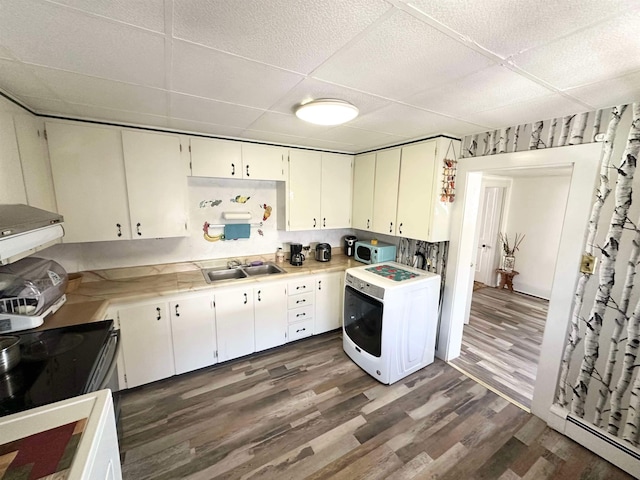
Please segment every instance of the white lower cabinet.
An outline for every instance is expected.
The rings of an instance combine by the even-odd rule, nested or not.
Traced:
[[[170,320],[168,312],[168,303],[148,303],[125,307],[118,309],[118,317],[120,326],[123,358],[124,358],[126,387],[130,388],[172,376],[175,372]]]
[[[253,289],[254,301],[255,345],[255,351],[260,351],[282,345],[287,342],[287,291],[285,283],[264,283]]]
[[[175,373],[179,374],[206,367],[217,362],[217,349],[215,315],[213,307],[213,294],[182,298],[169,302],[169,308],[171,319],[171,328],[174,356]]]
[[[288,283],[288,296],[287,300],[288,316],[288,341],[293,341],[313,335],[314,315],[314,277],[310,275],[311,276],[301,277]]]
[[[215,293],[216,328],[218,345],[218,361],[222,362],[253,353],[255,349],[255,338],[253,284],[243,288],[225,289]]]
[[[318,334],[341,328],[343,297],[342,293],[344,272],[332,272],[334,273],[321,274],[315,275],[315,318],[313,334]]]

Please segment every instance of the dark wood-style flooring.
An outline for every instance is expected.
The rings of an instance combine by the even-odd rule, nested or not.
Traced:
[[[409,479],[414,478],[465,479],[625,479],[630,477],[577,444],[546,427],[544,423],[439,360],[391,386],[382,385],[358,368],[343,352],[340,331],[292,343],[281,348],[151,384],[123,394],[121,454],[125,479],[303,479]]]
[[[526,408],[530,410],[548,305],[547,300],[502,289],[488,287],[473,290],[469,324],[464,326],[461,355],[450,363],[460,370],[468,374]]]

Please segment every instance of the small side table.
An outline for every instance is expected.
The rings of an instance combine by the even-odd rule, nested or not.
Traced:
[[[496,273],[498,273],[500,277],[499,278],[499,284],[498,288],[501,289],[507,287],[509,291],[513,292],[513,278],[520,273],[514,270],[509,271],[502,269],[496,269]]]

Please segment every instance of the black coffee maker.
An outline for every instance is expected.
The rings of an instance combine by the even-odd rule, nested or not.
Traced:
[[[290,264],[294,266],[301,266],[305,260],[305,256],[302,252],[302,243],[290,243]]]

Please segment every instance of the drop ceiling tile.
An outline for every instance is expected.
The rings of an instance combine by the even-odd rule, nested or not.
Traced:
[[[631,74],[576,88],[567,90],[564,92],[596,108],[605,108],[620,104],[627,104],[640,101],[640,70]]]
[[[613,15],[620,13],[637,4],[636,0],[583,0],[579,2],[562,0],[546,0],[543,7],[539,2],[492,0],[484,0],[480,3],[476,0],[402,0],[439,22],[460,33],[500,56],[506,57],[564,36]]]
[[[0,58],[4,59],[8,59],[10,60],[14,59],[14,57],[8,49],[0,45]]]
[[[493,128],[504,128],[515,125],[528,123],[583,112],[587,110],[584,105],[569,99],[559,94],[553,94],[547,96],[516,104],[470,114],[466,116],[467,120]]]
[[[179,92],[259,108],[268,108],[290,89],[304,78],[303,76],[201,46],[179,41],[173,42],[172,90]]]
[[[128,24],[159,32],[164,32],[164,2],[156,0],[136,0],[134,1],[122,0],[115,1],[111,0],[56,0],[57,3],[61,4],[96,15],[102,16]]]
[[[35,75],[60,98],[72,103],[90,105],[119,110],[165,116],[167,112],[167,92],[160,89],[135,85],[58,70],[35,66],[31,68]]]
[[[168,121],[166,116],[153,115],[135,112],[89,105],[72,104],[73,109],[77,112],[77,116],[81,118],[109,122],[117,124],[127,124],[158,127],[168,127]]]
[[[15,61],[0,59],[0,70],[2,74],[0,77],[0,87],[6,92],[12,95],[19,96],[31,96],[45,98],[51,98],[55,97],[54,93],[37,77],[33,73],[30,69],[19,62]]]
[[[3,4],[3,13],[0,17],[0,43],[11,50],[17,58],[25,62],[96,76],[128,82],[159,87],[164,86],[164,38],[160,35],[82,14],[76,11],[49,3],[35,3],[18,0],[6,0]]]
[[[230,127],[228,126],[194,121],[177,118],[169,118],[168,125],[170,128],[186,132],[205,134],[209,134],[213,136],[217,136],[229,138],[240,138],[243,128]]]
[[[378,24],[355,42],[340,51],[313,73],[313,77],[392,99],[400,99],[405,98],[429,87],[447,84],[473,72],[491,65],[492,61],[402,11],[397,11],[393,16]]]
[[[258,118],[264,112],[262,110],[226,103],[216,101],[198,97],[172,93],[170,96],[170,116],[183,119],[216,124],[240,128],[246,128]]]
[[[250,125],[250,129],[267,132],[278,133],[300,137],[304,137],[313,136],[318,133],[328,130],[331,127],[311,124],[302,120],[291,114],[283,114],[270,111],[266,112]]]
[[[407,137],[377,132],[374,132],[342,125],[343,126],[333,127],[325,132],[313,136],[313,139],[323,140],[328,141],[352,145],[385,145],[395,143],[400,143],[409,139]]]
[[[349,102],[357,107],[362,115],[378,109],[390,103],[388,100],[351,89],[314,79],[309,77],[304,80],[295,86],[272,106],[270,110],[288,114],[293,113],[297,105],[314,99],[325,98],[335,98],[344,100]]]
[[[391,6],[381,0],[352,0],[348,2],[333,0],[281,0],[265,2],[261,0],[248,0],[240,2],[196,0],[181,0],[174,3],[174,37],[190,41],[298,72],[307,73],[311,71],[356,35],[370,25]]]
[[[459,117],[475,111],[481,111],[511,104],[550,94],[552,91],[532,81],[527,78],[504,67],[496,65],[472,74],[461,79],[456,82],[425,91],[403,100],[403,102],[445,114]]]
[[[406,138],[413,138],[426,136],[446,131],[456,135],[462,135],[483,129],[481,125],[468,123],[402,104],[395,103],[369,114],[359,117],[349,123],[350,126],[376,132],[381,132]]]
[[[518,66],[562,90],[628,74],[638,69],[638,58],[640,58],[640,10],[639,10],[576,33],[513,57],[513,62]]]

